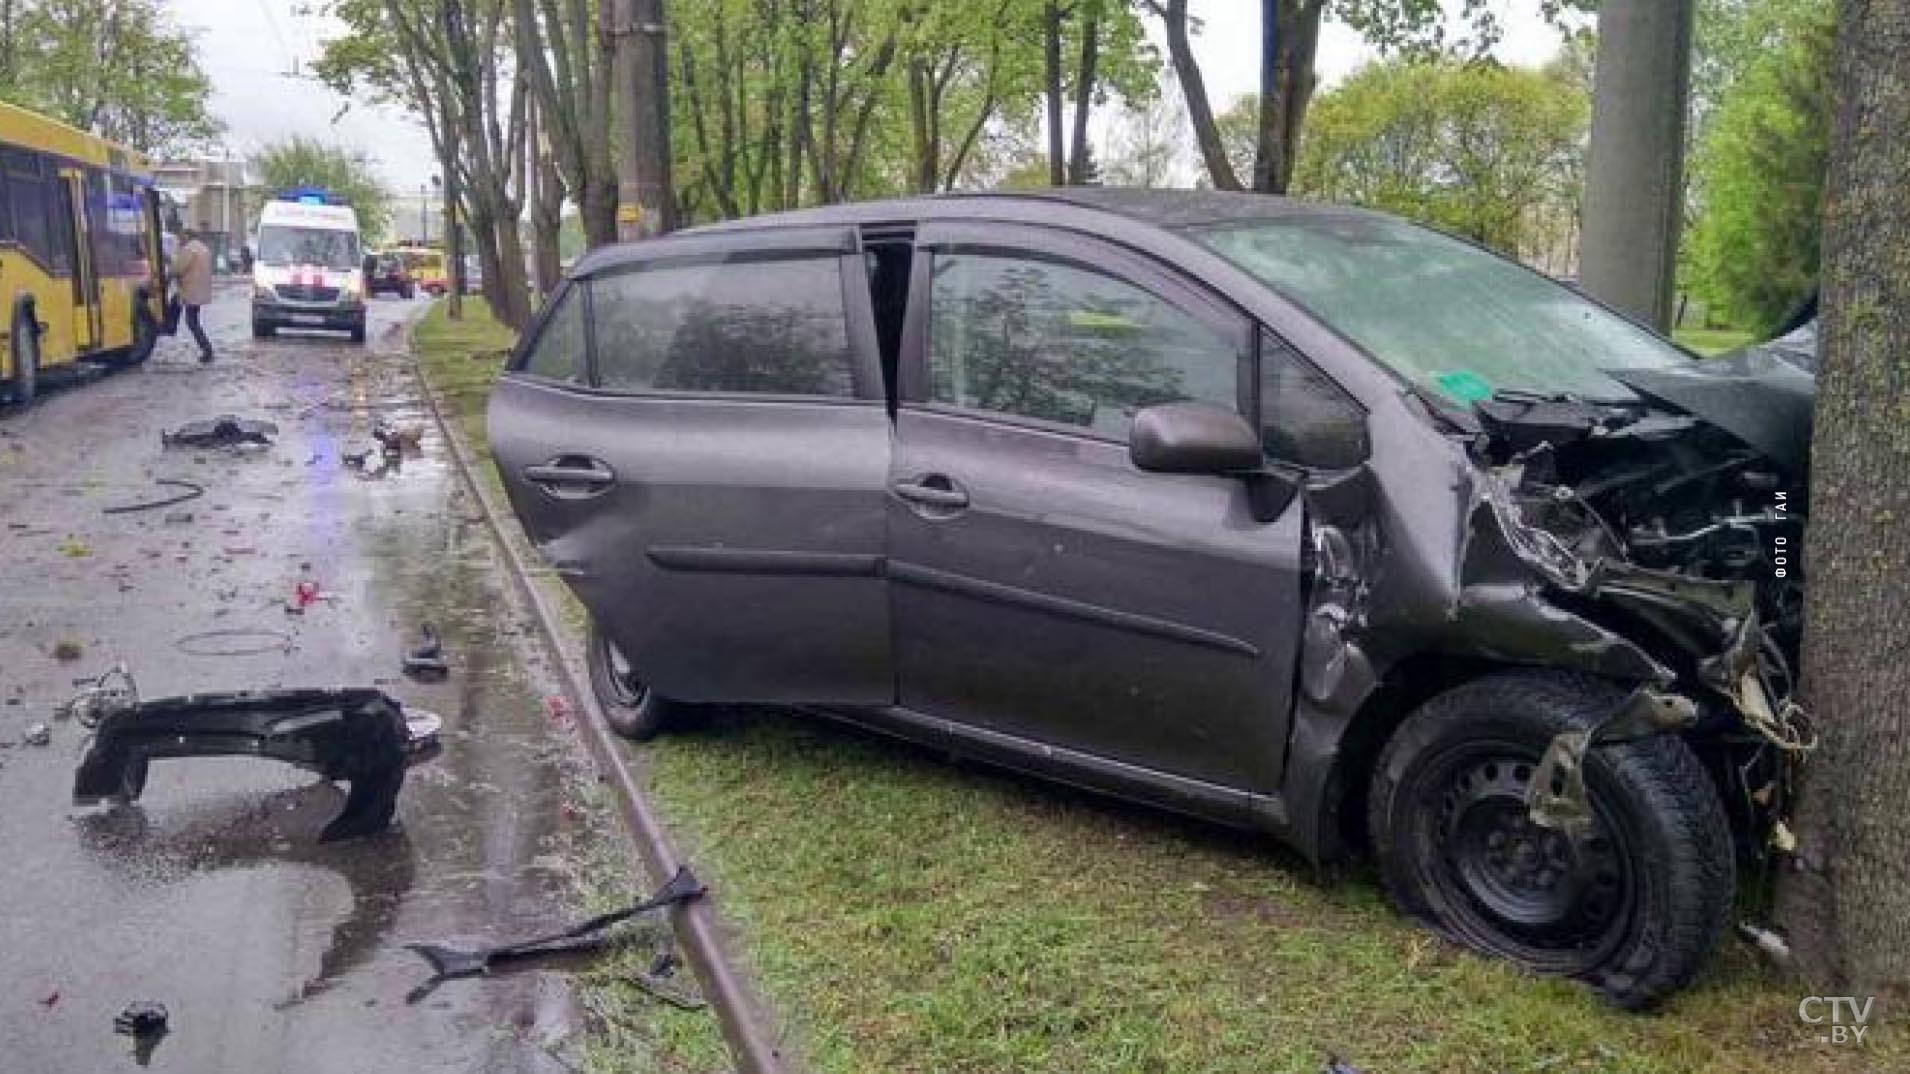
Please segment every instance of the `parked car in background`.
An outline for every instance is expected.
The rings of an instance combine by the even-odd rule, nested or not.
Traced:
[[[1740,371],[1702,362],[1581,294],[1480,248],[1380,213],[1253,195],[1085,189],[837,206],[738,221],[586,254],[526,335],[490,401],[490,444],[523,527],[593,616],[588,660],[597,697],[621,731],[645,738],[720,702],[791,704],[1043,776],[1274,834],[1318,860],[1369,848],[1396,903],[1463,944],[1593,984],[1620,1005],[1646,1006],[1689,983],[1723,934],[1734,902],[1735,849],[1755,857],[1785,810],[1802,577],[1771,562],[1800,539],[1813,378],[1789,365]]]
[[[402,256],[395,253],[383,253],[375,256],[367,278],[367,293],[374,296],[387,293],[395,294],[404,299],[411,299],[415,293],[415,284]]]

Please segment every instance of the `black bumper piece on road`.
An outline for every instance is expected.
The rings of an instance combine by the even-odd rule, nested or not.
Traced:
[[[142,702],[103,714],[92,743],[76,771],[73,796],[76,804],[136,800],[143,790],[150,759],[192,756],[260,756],[284,761],[351,785],[342,811],[322,830],[321,842],[377,833],[389,826],[408,765],[418,754],[401,705],[380,690],[367,688],[256,691],[191,695]]]

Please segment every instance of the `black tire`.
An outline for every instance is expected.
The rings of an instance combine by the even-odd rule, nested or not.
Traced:
[[[613,642],[593,622],[587,640],[587,665],[592,692],[612,729],[623,737],[638,741],[647,741],[666,731],[682,727],[694,719],[696,707],[663,698],[641,681],[624,661]]]
[[[366,325],[365,321],[361,319],[350,327],[350,338],[353,343],[361,344],[365,342],[367,337]]]
[[[276,327],[270,324],[261,322],[255,318],[252,322],[252,338],[257,339],[264,339],[276,337]]]
[[[1689,983],[1714,950],[1726,926],[1736,887],[1731,832],[1716,789],[1690,748],[1673,734],[1599,747],[1586,756],[1584,772],[1593,825],[1577,840],[1530,822],[1524,803],[1525,788],[1547,745],[1560,733],[1586,730],[1624,696],[1614,685],[1588,675],[1520,671],[1498,674],[1463,685],[1422,705],[1393,734],[1374,772],[1369,800],[1369,829],[1386,887],[1398,906],[1458,942],[1544,972],[1585,980],[1622,1008],[1645,1008]]]
[[[140,365],[148,360],[156,348],[159,334],[159,327],[149,311],[144,295],[136,299],[134,310],[132,340],[125,354],[124,362],[128,365]]]
[[[11,395],[15,405],[25,407],[31,405],[37,396],[40,352],[37,320],[29,310],[22,310],[15,313],[10,340],[12,366]]]

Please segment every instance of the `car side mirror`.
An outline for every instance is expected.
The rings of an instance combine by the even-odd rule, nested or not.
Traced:
[[[1252,427],[1234,411],[1208,403],[1187,401],[1154,405],[1135,414],[1129,433],[1129,450],[1132,461],[1140,470],[1163,473],[1241,475],[1260,472],[1264,467],[1262,444]]]

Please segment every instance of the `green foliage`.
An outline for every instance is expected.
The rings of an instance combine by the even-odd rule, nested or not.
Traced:
[[[1747,0],[1735,4],[1715,60],[1720,87],[1693,160],[1693,199],[1700,213],[1687,241],[1686,264],[1691,287],[1728,322],[1764,337],[1815,289],[1819,266],[1822,198],[1832,103],[1830,80],[1835,44],[1835,14],[1831,0]]]
[[[710,0],[671,7],[673,140],[678,198],[700,219],[752,214],[801,205],[968,187],[1035,178],[1027,161],[1042,104],[1045,0],[973,0],[924,4],[914,0]],[[1082,28],[1091,14],[1098,28],[1098,64],[1088,96],[1098,103],[1151,99],[1161,60],[1146,38],[1139,0],[1081,0],[1067,5],[1062,37],[1064,95],[1075,96]]]
[[[15,0],[0,6],[0,98],[121,142],[144,154],[157,155],[185,150],[218,134],[219,125],[208,113],[211,81],[199,66],[189,36],[171,24],[165,5],[156,0]]]
[[[1561,229],[1570,229],[1580,184],[1582,148],[1589,117],[1589,101],[1564,81],[1542,72],[1448,59],[1399,59],[1370,65],[1315,103],[1304,138],[1294,189],[1306,195],[1380,208],[1431,223],[1511,254],[1531,256],[1554,244]]]
[[[265,146],[257,155],[256,162],[266,187],[273,192],[300,186],[322,187],[340,195],[355,210],[366,245],[374,245],[381,241],[390,219],[388,196],[365,161],[340,147],[295,135],[288,140]]]

